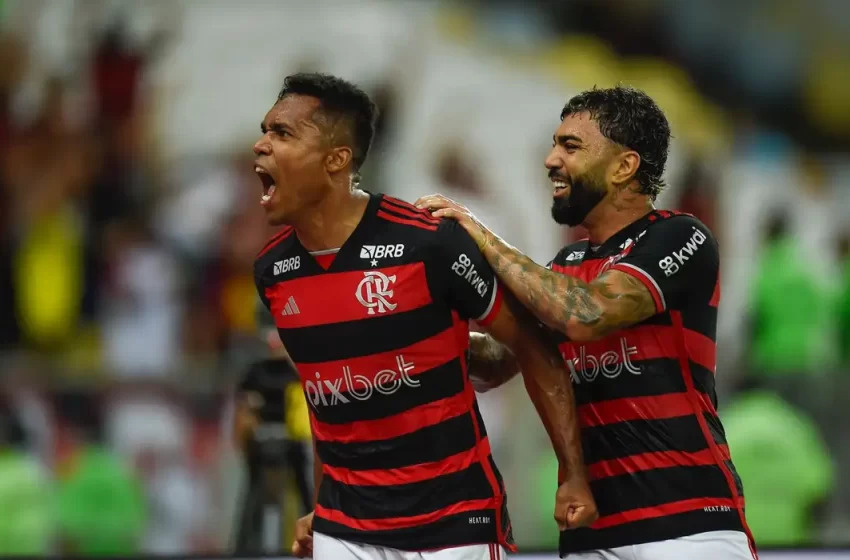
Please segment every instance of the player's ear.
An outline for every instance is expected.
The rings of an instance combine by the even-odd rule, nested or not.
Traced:
[[[615,159],[615,163],[612,176],[610,181],[616,186],[628,184],[635,176],[638,170],[641,160],[640,156],[636,151],[628,150],[619,154]]]
[[[326,161],[326,166],[329,173],[334,173],[342,171],[351,163],[353,155],[351,148],[346,146],[340,146],[332,149],[328,154]]]

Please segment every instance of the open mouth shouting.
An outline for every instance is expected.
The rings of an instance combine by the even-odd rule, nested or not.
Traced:
[[[255,171],[260,179],[262,184],[263,191],[263,195],[261,199],[261,204],[266,207],[270,202],[275,191],[276,187],[274,180],[270,173],[263,167],[255,164]]]

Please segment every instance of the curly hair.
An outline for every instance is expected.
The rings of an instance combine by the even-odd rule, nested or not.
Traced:
[[[357,172],[365,162],[373,140],[378,113],[377,106],[364,91],[352,83],[331,75],[320,73],[298,73],[286,77],[276,100],[280,101],[288,95],[302,95],[316,98],[321,102],[321,112],[332,118],[345,120],[351,133],[354,171]]]
[[[671,135],[670,127],[665,115],[658,105],[644,92],[630,87],[618,86],[611,88],[595,88],[583,92],[571,98],[564,107],[561,113],[561,120],[572,114],[587,113],[597,124],[601,133],[611,141],[638,153],[641,159],[636,175],[641,193],[649,196],[654,200],[665,187],[663,175],[668,155]]]

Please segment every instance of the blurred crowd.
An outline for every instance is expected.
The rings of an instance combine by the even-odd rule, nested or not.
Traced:
[[[621,81],[644,89],[659,101],[671,120],[675,140],[660,205],[693,213],[713,229],[721,244],[723,287],[719,327],[718,386],[730,447],[747,491],[747,514],[762,546],[850,545],[850,441],[843,433],[850,409],[850,72],[846,2],[675,2],[666,0],[529,2],[249,1],[6,0],[0,3],[0,424],[0,510],[22,513],[0,527],[0,554],[63,550],[93,554],[215,552],[228,547],[245,473],[228,437],[234,383],[245,368],[268,354],[266,335],[258,323],[251,263],[271,231],[265,224],[250,146],[285,74],[307,69],[336,73],[366,87],[383,111],[362,186],[410,200],[437,191],[467,203],[492,228],[542,263],[579,232],[561,230],[549,221],[550,189],[542,163],[564,101],[582,89]],[[556,536],[551,517],[556,465],[520,382],[481,397],[483,412],[513,503],[516,536],[521,547],[552,547]]]

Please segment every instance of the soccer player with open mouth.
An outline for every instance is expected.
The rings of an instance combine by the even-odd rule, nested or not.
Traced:
[[[257,156],[255,167],[264,187],[261,201],[270,224],[285,226],[263,248],[254,264],[258,294],[271,312],[286,350],[298,369],[310,410],[316,461],[316,504],[314,513],[299,521],[292,553],[322,560],[427,558],[453,560],[493,560],[514,549],[504,483],[494,463],[469,374],[470,319],[475,321],[510,349],[495,357],[505,378],[522,368],[525,385],[549,434],[565,475],[557,490],[555,518],[562,530],[590,525],[597,515],[586,477],[569,371],[547,333],[498,281],[470,235],[455,221],[438,219],[408,203],[357,188],[359,170],[367,156],[373,134],[376,109],[367,95],[354,85],[329,75],[300,74],[288,77],[276,102],[262,122],[262,135],[253,148]],[[481,370],[477,382],[492,386],[504,381]]]

